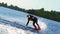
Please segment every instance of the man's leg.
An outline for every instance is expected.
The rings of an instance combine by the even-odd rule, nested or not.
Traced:
[[[41,29],[37,21],[36,20],[37,27],[38,25],[38,30],[40,30]]]
[[[37,28],[35,24],[37,22],[33,22],[33,27],[34,25],[35,30],[37,30]]]

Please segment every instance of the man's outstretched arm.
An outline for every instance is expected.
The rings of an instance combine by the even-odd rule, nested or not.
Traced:
[[[29,22],[29,18],[28,21],[26,25],[27,26]]]

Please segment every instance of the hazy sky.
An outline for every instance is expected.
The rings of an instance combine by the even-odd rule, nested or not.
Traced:
[[[4,2],[9,4],[10,6],[10,4],[17,5],[19,7],[27,9],[36,9],[45,8],[45,10],[53,10],[60,11],[60,0],[0,0],[0,2]]]

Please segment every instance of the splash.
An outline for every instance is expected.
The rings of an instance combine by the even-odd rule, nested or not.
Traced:
[[[38,20],[38,24],[40,25],[41,30],[43,30],[43,31],[47,29],[47,27],[46,23]]]

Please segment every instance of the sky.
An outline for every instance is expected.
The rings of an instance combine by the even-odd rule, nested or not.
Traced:
[[[44,8],[45,10],[49,10],[50,11],[51,10],[60,11],[60,0],[0,0],[0,4],[2,2],[9,4],[7,5],[11,5],[12,4],[17,6],[21,8],[28,9],[39,9]]]

